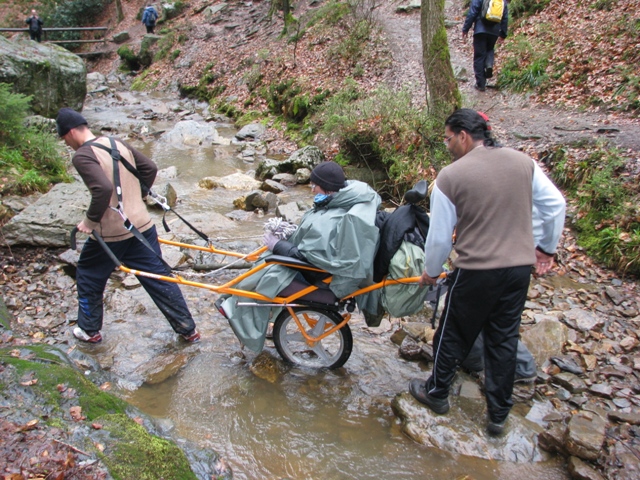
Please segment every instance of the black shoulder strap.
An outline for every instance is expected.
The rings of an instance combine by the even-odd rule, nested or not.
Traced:
[[[125,168],[139,180],[143,194],[146,195],[150,195],[155,198],[156,194],[151,189],[142,179],[138,171],[126,159],[122,157],[116,145],[113,137],[108,137],[111,144],[111,148],[96,142],[90,142],[88,145],[97,147],[109,153],[114,160],[114,173],[117,168],[117,162],[121,162]],[[166,209],[163,205],[164,211],[162,222],[166,232],[170,232],[170,229],[166,221],[166,214],[169,209],[195,233],[206,242],[211,243],[211,241],[208,236],[194,226],[174,210],[167,206]]]

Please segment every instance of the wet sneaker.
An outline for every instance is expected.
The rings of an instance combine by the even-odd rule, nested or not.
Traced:
[[[220,298],[214,302],[214,305],[218,311],[224,318],[228,320],[229,318],[227,314],[224,309],[223,305],[224,299]]]
[[[75,327],[73,330],[73,335],[78,339],[84,342],[91,343],[98,343],[102,341],[102,336],[99,331],[93,335],[89,335],[89,334],[79,327]]]
[[[201,340],[201,336],[197,330],[194,330],[193,333],[185,335],[181,335],[184,340],[189,343],[196,343],[200,341]]]

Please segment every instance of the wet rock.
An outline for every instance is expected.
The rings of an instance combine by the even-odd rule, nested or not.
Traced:
[[[543,450],[552,453],[559,453],[564,456],[568,455],[565,445],[565,435],[567,430],[566,425],[554,423],[549,428],[538,435],[538,439],[539,447]]]
[[[161,135],[158,141],[168,144],[173,147],[180,148],[203,147],[219,144],[222,140],[214,126],[208,123],[203,123],[192,120],[186,120],[176,123],[173,129]]]
[[[605,437],[605,433],[606,423],[599,415],[588,412],[582,412],[572,416],[568,424],[567,428],[565,445],[568,452],[582,459],[593,461],[597,459],[601,452]]]
[[[179,354],[164,353],[155,356],[145,363],[139,366],[136,370],[144,379],[144,383],[149,385],[160,384],[178,373],[188,362],[189,356],[183,353]]]
[[[593,394],[604,398],[611,399],[612,397],[612,386],[605,384],[594,384],[589,387],[589,392]]]
[[[274,180],[286,186],[291,187],[295,186],[298,182],[296,176],[288,173],[280,173],[273,176],[273,180]]]
[[[174,179],[177,178],[178,174],[177,168],[175,166],[171,166],[166,168],[158,170],[157,174],[157,178],[162,178],[168,180]],[[154,187],[155,189],[155,184]]]
[[[615,305],[619,305],[624,301],[624,297],[613,287],[612,286],[608,286],[604,289],[606,294],[611,300]]]
[[[125,289],[130,290],[140,287],[141,285],[138,279],[135,275],[129,275],[122,281],[122,285]]]
[[[462,382],[460,387],[459,396],[460,398],[464,398],[472,400],[484,401],[484,397],[477,382],[466,380]]]
[[[398,346],[400,346],[402,343],[405,337],[407,337],[407,333],[403,328],[399,328],[394,331],[390,338],[391,342]]]
[[[423,445],[462,455],[503,461],[522,462],[540,461],[548,457],[537,446],[537,436],[541,429],[539,426],[513,413],[509,417],[505,434],[498,438],[490,437],[485,431],[485,420],[478,410],[482,408],[482,402],[474,401],[460,401],[459,397],[450,396],[451,410],[445,415],[436,415],[427,407],[419,403],[408,393],[403,393],[396,396],[391,403],[394,412],[402,421],[402,431],[415,441]]]
[[[421,345],[415,340],[410,336],[407,335],[403,340],[399,348],[399,353],[401,357],[407,360],[414,361],[418,361],[421,357]]]
[[[265,180],[262,184],[261,188],[263,191],[270,192],[277,194],[281,193],[286,191],[287,187],[281,183],[273,180]]]
[[[598,331],[603,326],[604,322],[603,320],[597,317],[591,312],[578,308],[574,308],[566,312],[562,312],[562,319],[571,327],[585,332],[594,331]]]
[[[206,177],[200,180],[198,184],[200,188],[212,189],[218,187],[224,188],[228,190],[254,190],[260,188],[261,182],[248,175],[240,173],[236,173],[223,177]]]
[[[297,202],[289,202],[289,203],[278,205],[276,209],[276,215],[283,218],[285,220],[292,223],[298,224],[307,209],[301,209]]]
[[[521,337],[522,341],[527,347],[535,359],[537,364],[541,365],[551,357],[560,353],[563,346],[568,340],[568,328],[557,320],[545,318],[538,323],[527,329],[522,331]]]
[[[560,357],[554,356],[549,359],[561,369],[568,372],[572,373],[576,375],[580,375],[584,373],[584,370],[570,357]]]
[[[575,394],[577,393],[581,393],[587,390],[587,386],[585,382],[580,378],[573,374],[568,372],[562,372],[558,374],[553,376],[551,380],[553,384],[558,385],[564,388],[570,392]]]
[[[259,123],[252,123],[241,128],[241,130],[236,133],[235,137],[240,140],[250,140],[257,139],[261,138],[264,134],[266,130],[265,126]]]
[[[629,413],[614,411],[610,411],[612,412],[608,412],[608,418],[613,421],[617,422],[626,423],[633,425],[640,425],[640,412],[627,412]]]
[[[272,356],[263,351],[259,355],[258,354],[248,367],[257,377],[274,384],[282,374],[282,364]]]
[[[75,250],[69,249],[59,255],[58,257],[61,261],[65,263],[73,266],[77,266],[77,264],[80,254],[77,250]]]
[[[429,344],[423,344],[421,349],[421,353],[422,359],[428,362],[432,362],[434,359],[433,347]]]
[[[178,197],[177,193],[171,183],[167,182],[158,182],[153,185],[152,189],[154,193],[160,197],[164,197],[168,206],[172,208],[176,206]],[[153,199],[151,195],[148,195],[145,200],[147,205],[151,206],[158,209],[162,209],[162,206]]]
[[[278,198],[274,193],[270,192],[265,193],[259,190],[257,190],[250,193],[244,198],[245,210],[250,211],[257,209],[261,209],[265,211],[274,211],[278,203]]]
[[[568,469],[573,479],[578,480],[604,480],[604,477],[597,471],[577,457],[571,456],[568,461]]]
[[[608,477],[611,478],[616,478],[616,480],[637,480],[640,476],[640,460],[637,455],[638,447],[637,441],[633,443],[629,442],[617,442],[613,447],[613,455],[615,459],[615,465],[620,467],[614,472],[610,470]]]

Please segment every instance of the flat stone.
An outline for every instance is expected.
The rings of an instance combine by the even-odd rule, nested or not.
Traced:
[[[553,376],[551,380],[552,384],[558,385],[564,388],[570,392],[574,394],[583,392],[587,390],[587,386],[585,382],[580,378],[573,374],[568,372],[562,372]]]
[[[600,454],[605,438],[606,423],[599,415],[591,414],[584,412],[572,416],[568,424],[565,445],[569,453],[585,460],[593,461],[597,459]]]
[[[604,323],[603,320],[597,317],[591,312],[578,308],[574,308],[566,312],[563,312],[563,320],[573,327],[586,332],[586,331],[599,330]]]
[[[573,480],[604,480],[604,478],[599,472],[583,461],[577,457],[571,456],[568,461],[568,465],[567,466]]]
[[[628,423],[632,425],[640,425],[640,413],[636,412],[631,412],[629,413],[616,411],[612,411],[607,413],[610,420],[622,423]]]
[[[595,395],[609,399],[613,398],[612,397],[612,386],[605,384],[595,384],[589,387],[589,392]]]
[[[608,286],[604,289],[606,294],[611,300],[615,305],[619,305],[624,301],[624,297],[613,287],[612,286]]]

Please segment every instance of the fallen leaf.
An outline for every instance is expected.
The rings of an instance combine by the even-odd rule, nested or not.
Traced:
[[[101,384],[99,388],[104,391],[112,389],[111,388],[111,384],[110,382],[106,382],[102,384]]]
[[[21,385],[26,386],[31,386],[37,384],[38,380],[39,379],[32,379],[24,382],[20,382]]]
[[[91,427],[96,430],[99,430],[103,428],[103,426],[101,424],[97,423],[92,423]]]
[[[101,452],[103,452],[105,447],[103,447],[105,446],[99,443],[94,443],[95,447]]]
[[[78,406],[74,406],[70,408],[70,414],[73,419],[73,420],[77,421],[84,420],[86,417],[82,415],[82,407]]]
[[[135,417],[133,420],[140,425],[143,425],[143,419],[140,417]]]

